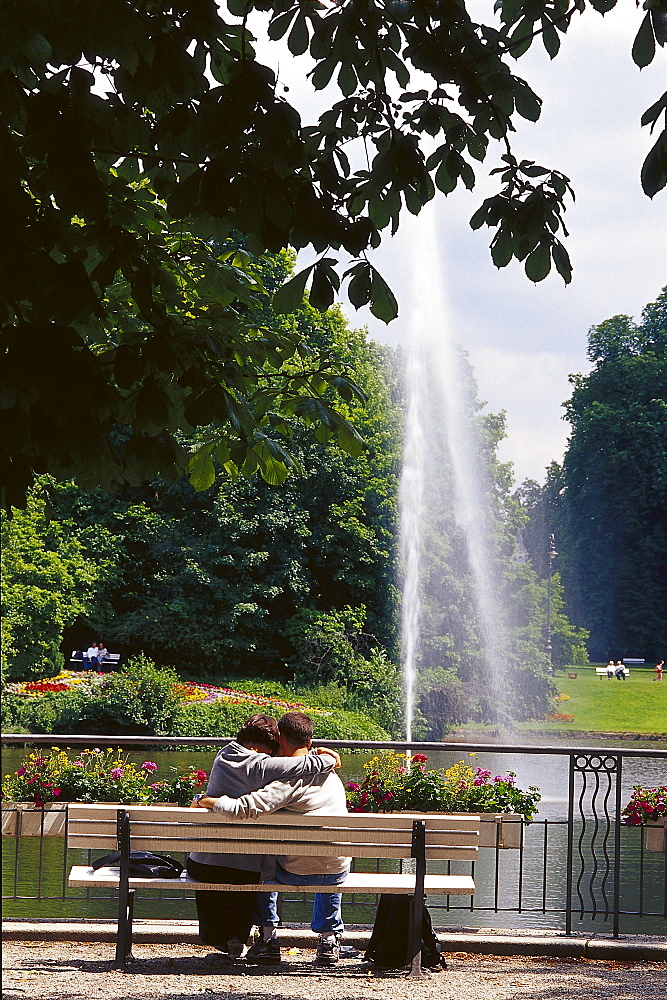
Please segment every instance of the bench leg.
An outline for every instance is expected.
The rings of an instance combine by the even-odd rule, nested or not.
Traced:
[[[129,814],[124,810],[118,810],[117,820],[118,845],[120,853],[120,867],[118,913],[118,925],[115,957],[112,968],[125,971],[127,960],[131,957],[132,935],[132,921],[135,890],[129,889],[129,867],[130,845]]]
[[[412,855],[416,860],[415,889],[410,908],[411,919],[409,930],[409,942],[410,977],[421,977],[421,962],[422,930],[424,899],[424,886],[426,870],[425,849],[425,826],[424,821],[414,821],[412,836]]]

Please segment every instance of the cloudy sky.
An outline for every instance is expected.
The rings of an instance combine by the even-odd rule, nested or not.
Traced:
[[[639,125],[642,113],[663,93],[667,50],[659,49],[653,64],[640,72],[631,59],[632,42],[644,13],[630,0],[621,0],[619,7],[603,17],[591,10],[576,18],[553,63],[537,42],[515,67],[545,101],[539,123],[523,123],[514,141],[515,154],[562,171],[571,178],[577,197],[565,215],[575,276],[567,288],[556,274],[535,286],[527,279],[519,262],[497,271],[489,257],[490,230],[470,231],[468,220],[487,192],[493,191],[483,175],[497,165],[496,152],[490,154],[475,192],[457,192],[432,204],[440,245],[440,262],[424,258],[424,265],[443,286],[449,306],[444,322],[451,324],[456,340],[468,351],[482,398],[491,412],[507,411],[507,439],[500,448],[500,459],[514,462],[516,482],[531,478],[542,481],[549,461],[562,459],[569,428],[563,417],[562,403],[570,396],[569,374],[588,371],[586,348],[588,327],[621,312],[638,318],[644,305],[655,299],[667,281],[667,191],[650,201],[641,190],[639,175],[644,156],[656,138]],[[372,258],[396,293],[402,313],[387,327],[365,311],[346,310],[354,326],[366,324],[375,339],[398,344],[407,334],[413,271],[406,263],[420,256],[420,227],[430,224],[423,219],[408,222],[394,238],[387,239]],[[305,70],[282,59],[280,79],[290,84],[289,98],[294,99]],[[493,8],[491,0],[472,0],[480,10]]]

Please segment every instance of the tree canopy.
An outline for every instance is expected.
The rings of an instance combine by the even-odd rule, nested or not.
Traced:
[[[572,268],[561,238],[568,178],[515,154],[510,141],[516,117],[535,121],[542,101],[514,71],[514,62],[539,38],[553,59],[574,17],[591,9],[604,15],[618,0],[498,0],[494,24],[475,21],[465,0],[346,0],[332,7],[310,0],[97,0],[5,0],[0,11],[0,206],[4,228],[0,257],[0,323],[7,388],[3,396],[6,445],[1,457],[6,504],[21,503],[35,472],[108,488],[179,472],[192,458],[180,435],[209,427],[206,447],[228,471],[259,472],[270,481],[282,478],[292,462],[279,437],[285,421],[300,416],[349,450],[360,451],[359,439],[323,394],[332,385],[347,399],[357,391],[349,373],[306,351],[300,337],[256,324],[254,307],[273,295],[276,308],[287,312],[298,304],[306,285],[315,308],[331,306],[344,278],[352,305],[368,304],[386,322],[397,314],[395,297],[367,256],[386,232],[395,232],[402,212],[417,213],[436,193],[475,185],[476,171],[494,142],[499,145],[498,191],[475,212],[471,225],[492,228],[491,257],[499,267],[518,257],[533,281],[544,279],[553,265],[567,282]],[[331,106],[315,123],[305,123],[281,90],[275,70],[258,62],[248,19],[257,12],[270,40],[284,39],[292,56],[308,53],[314,64],[307,80],[314,89],[334,88]],[[249,256],[289,247],[315,250],[318,259],[279,290],[262,283]],[[667,37],[667,0],[646,0],[631,55],[639,67],[649,64]],[[643,165],[642,184],[651,197],[667,182],[664,131]],[[667,108],[665,96],[643,115],[653,129]]]
[[[667,287],[654,302],[645,307],[639,324],[627,316],[617,315],[591,328],[589,335],[589,355],[594,364],[591,374],[572,376],[573,394],[565,407],[572,429],[562,468],[552,465],[543,491],[524,486],[523,499],[531,513],[531,529],[524,534],[530,553],[546,553],[548,532],[556,533],[561,572],[566,586],[566,608],[572,620],[590,630],[590,652],[598,661],[630,655],[654,660],[663,657],[667,639],[667,588],[664,570],[667,553]]]

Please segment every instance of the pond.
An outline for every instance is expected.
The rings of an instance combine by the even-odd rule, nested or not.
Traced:
[[[500,774],[515,770],[519,786],[539,785],[543,796],[536,822],[527,827],[523,852],[483,849],[475,867],[475,908],[471,910],[466,896],[449,909],[445,898],[428,899],[435,926],[478,928],[557,929],[564,928],[565,880],[567,831],[568,757],[564,746],[564,756],[486,752],[471,756],[458,748],[429,753],[428,767],[448,767],[462,760]],[[71,919],[111,917],[115,908],[111,899],[98,898],[96,891],[68,890],[63,901],[63,875],[66,864],[79,863],[70,852],[65,860],[64,841],[50,838],[22,838],[17,856],[14,838],[5,838],[6,849],[3,853],[3,884],[9,887],[10,896],[4,899],[5,916],[67,917]],[[639,830],[622,827],[622,910],[660,912],[665,900],[660,888],[665,879],[665,855],[640,851]],[[138,764],[149,758],[158,764],[157,779],[170,776],[170,767],[210,770],[214,752],[139,751],[127,755]],[[623,761],[623,802],[627,800],[634,784],[654,785],[667,782],[665,759],[629,757]],[[193,900],[166,890],[157,898],[142,900],[140,914],[145,917],[165,916],[165,906],[171,919],[193,919],[195,915]],[[621,917],[621,932],[657,934],[667,933],[667,923],[661,916],[641,916],[631,912]],[[354,902],[345,900],[345,919],[350,923],[370,923],[374,915],[374,900],[356,897]],[[343,754],[342,780],[359,780],[370,753]],[[611,933],[611,923],[598,914],[594,920],[589,916],[573,918],[573,931]],[[296,900],[285,904],[284,921],[308,922],[310,905]],[[27,751],[12,748],[2,753],[2,774],[16,770]],[[618,742],[607,745],[621,750]],[[660,748],[652,743],[647,749]]]

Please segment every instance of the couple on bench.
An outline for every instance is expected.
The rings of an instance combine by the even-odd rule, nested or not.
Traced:
[[[254,818],[283,808],[297,813],[348,814],[344,786],[333,770],[341,765],[337,751],[322,749],[311,753],[313,726],[309,717],[301,712],[288,712],[279,721],[257,713],[246,722],[233,741],[221,750],[214,761],[206,793],[195,795],[192,807],[209,809],[236,820]],[[196,901],[201,940],[236,958],[244,956],[261,964],[279,963],[281,959],[276,931],[279,921],[276,908],[277,892],[241,893],[197,890]],[[262,882],[283,885],[320,885],[324,888],[344,881],[349,871],[351,858],[286,856],[274,857],[196,853],[191,853],[186,864],[189,874],[198,881],[241,885]],[[311,928],[318,936],[316,962],[329,965],[338,962],[343,929],[340,893],[323,891],[315,896]],[[246,952],[245,947],[253,925],[261,931],[256,941]]]

